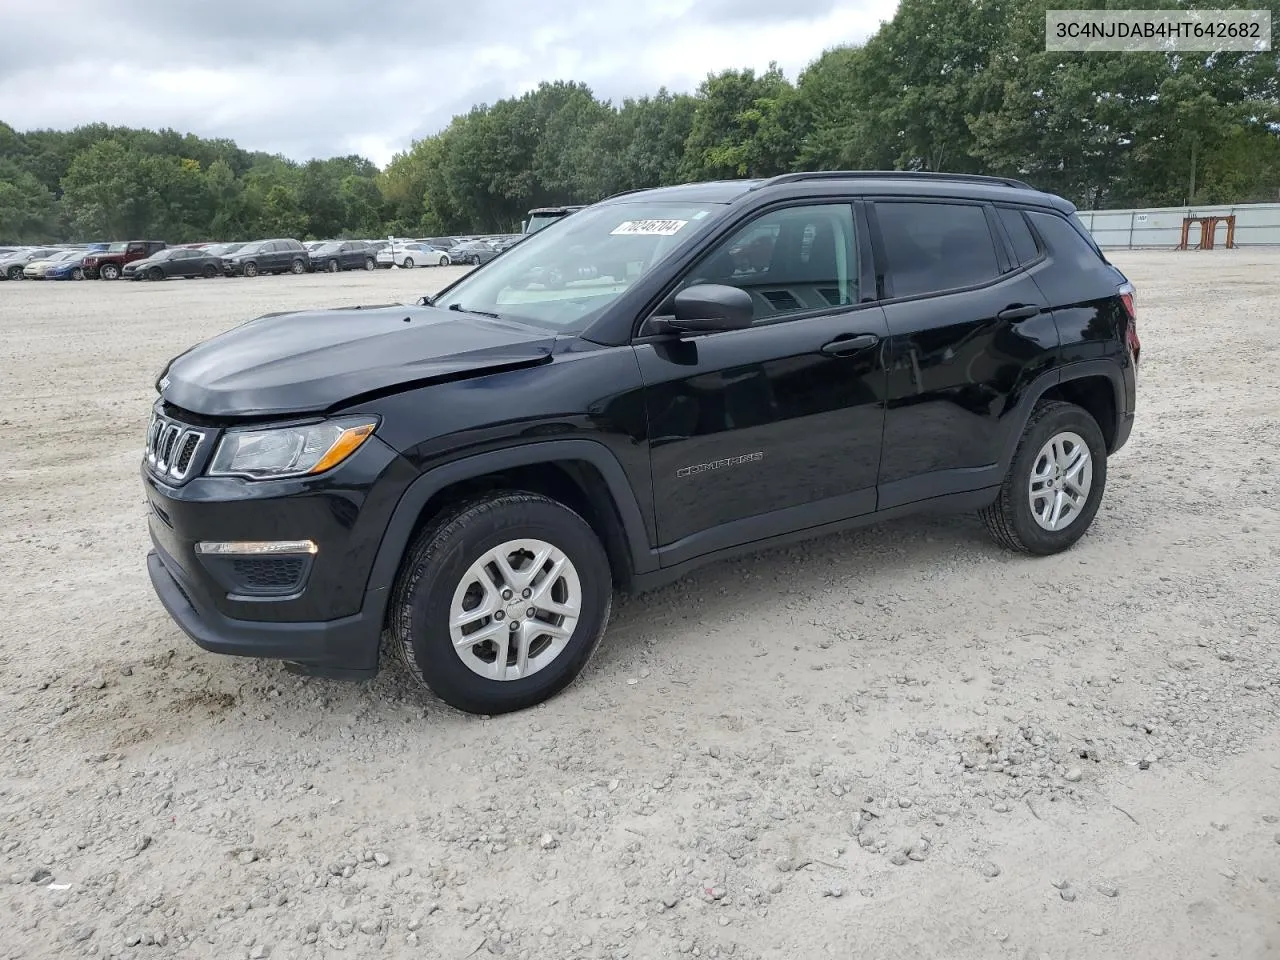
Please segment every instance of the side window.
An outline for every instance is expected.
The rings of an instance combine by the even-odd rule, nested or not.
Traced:
[[[749,292],[754,302],[754,323],[765,323],[803,313],[854,304],[858,299],[858,245],[851,203],[834,203],[792,207],[771,211],[747,224],[714,248],[688,271],[679,289],[696,284],[711,283],[734,286]]]
[[[262,251],[266,253],[280,252],[283,248],[283,244],[277,241],[267,242]]]
[[[974,204],[919,202],[911,201],[878,201],[874,207],[884,244],[892,297],[913,296],[978,285],[994,279],[1000,274],[994,241],[983,208]]]
[[[1002,224],[1012,243],[1016,261],[1020,266],[1035,261],[1039,256],[1039,251],[1034,237],[1022,212],[1013,208],[997,208]]]
[[[146,245],[142,243],[131,243],[127,249],[129,254],[142,253],[146,253],[147,251]]]

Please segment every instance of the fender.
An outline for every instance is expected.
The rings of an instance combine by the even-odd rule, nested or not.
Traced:
[[[656,556],[650,549],[641,511],[625,472],[615,456],[600,442],[583,439],[566,439],[531,443],[465,457],[428,470],[407,486],[391,516],[379,547],[365,592],[365,610],[382,618],[391,587],[422,509],[433,495],[455,483],[514,467],[561,461],[585,461],[597,469],[605,482],[622,523],[634,574],[644,573],[658,566]]]
[[[1120,366],[1112,359],[1095,359],[1070,362],[1047,372],[1038,377],[1029,384],[1012,412],[1008,415],[1009,429],[999,464],[1001,478],[1007,472],[1035,405],[1048,390],[1065,382],[1101,375],[1107,377],[1112,386],[1114,405],[1118,422],[1115,426],[1119,435],[1120,423],[1127,415],[1123,375]]]

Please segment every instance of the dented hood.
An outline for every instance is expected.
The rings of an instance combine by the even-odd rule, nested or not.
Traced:
[[[321,412],[359,395],[437,378],[542,362],[551,356],[555,337],[551,333],[504,320],[423,306],[393,305],[276,314],[260,317],[201,343],[172,360],[157,385],[165,401],[190,412],[211,417],[241,417]]]

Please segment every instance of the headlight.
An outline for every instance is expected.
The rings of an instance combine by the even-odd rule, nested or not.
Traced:
[[[300,426],[236,430],[226,433],[218,445],[208,470],[209,476],[241,476],[256,479],[268,479],[320,474],[335,467],[352,455],[373,433],[378,420],[367,418],[348,418]]]

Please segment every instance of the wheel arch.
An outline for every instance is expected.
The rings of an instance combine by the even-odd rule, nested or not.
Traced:
[[[1010,418],[1010,428],[1006,437],[1000,465],[1001,471],[1007,470],[1036,405],[1042,400],[1061,400],[1081,406],[1097,421],[1106,441],[1108,452],[1114,452],[1116,442],[1121,436],[1120,421],[1125,414],[1124,403],[1125,390],[1123,374],[1118,364],[1111,360],[1098,359],[1073,362],[1042,374],[1028,385]]]
[[[579,512],[600,537],[611,563],[616,585],[625,589],[635,575],[656,569],[657,563],[649,544],[640,507],[622,466],[605,445],[589,439],[545,441],[474,455],[444,464],[421,475],[406,488],[391,516],[376,555],[366,592],[367,597],[382,594],[382,616],[391,590],[414,536],[445,507],[490,490],[511,489],[544,494]]]

